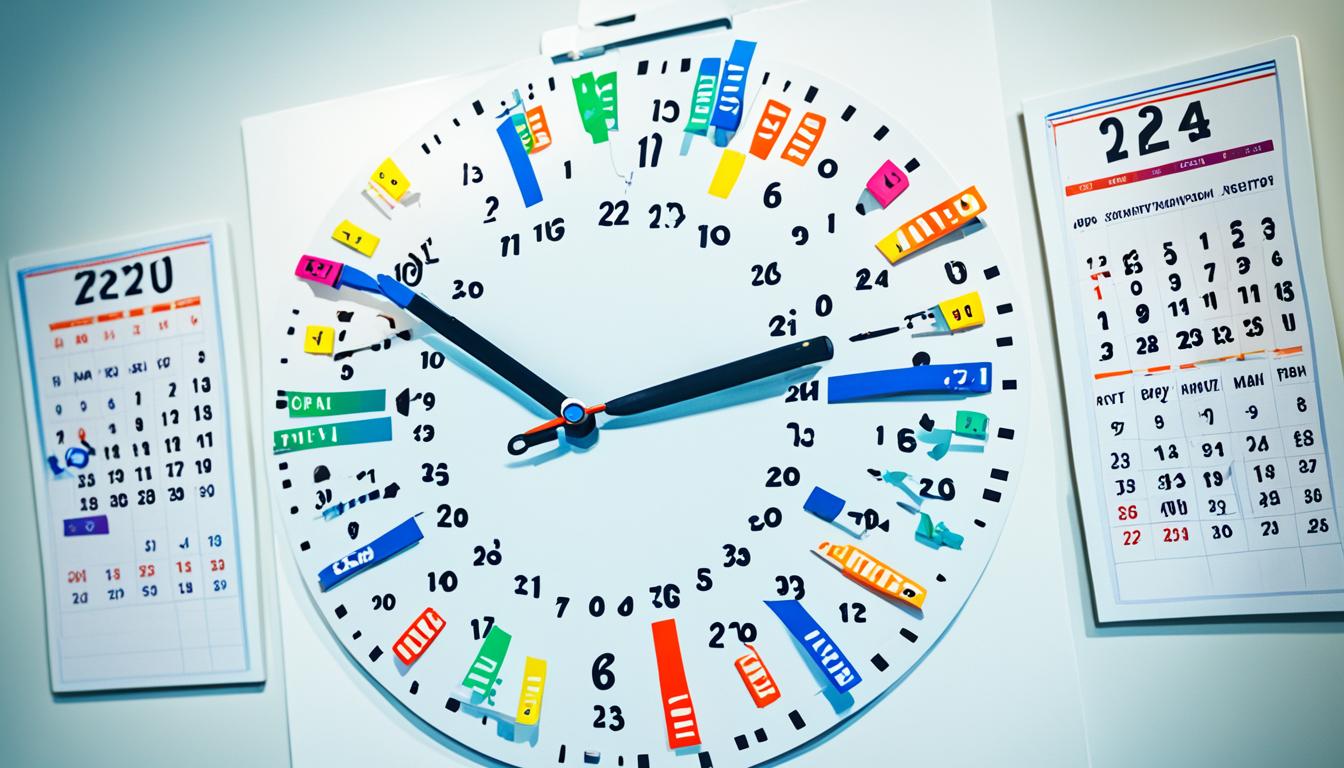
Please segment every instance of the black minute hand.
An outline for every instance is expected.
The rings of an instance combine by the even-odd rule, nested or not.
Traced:
[[[458,319],[449,314],[427,299],[389,276],[380,273],[377,278],[379,289],[390,300],[433,328],[436,332],[527,395],[551,413],[559,415],[566,396],[518,361]]]
[[[530,447],[554,440],[560,428],[584,423],[587,416],[602,412],[612,416],[629,416],[676,404],[831,359],[833,355],[833,344],[827,336],[819,337],[787,345],[682,377],[628,394],[598,405],[585,408],[571,400],[570,409],[578,407],[582,412],[567,413],[512,438],[507,448],[511,454],[520,455]]]
[[[682,377],[610,400],[606,404],[605,413],[611,416],[628,416],[675,404],[783,373],[797,368],[832,359],[834,346],[827,336],[820,337],[784,346]]]

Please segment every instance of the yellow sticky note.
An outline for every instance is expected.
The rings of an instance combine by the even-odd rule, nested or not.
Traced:
[[[525,660],[518,708],[516,715],[516,722],[521,725],[535,725],[539,720],[546,677],[547,661],[528,656]]]
[[[984,321],[983,309],[978,292],[971,292],[966,294],[940,302],[938,306],[951,331],[955,331],[982,325]]]
[[[410,186],[410,182],[391,158],[386,158],[373,174],[371,180],[380,187],[395,200],[400,200]]]
[[[745,161],[745,154],[734,150],[724,149],[715,172],[708,189],[709,194],[724,199],[728,198],[737,181]]]
[[[334,328],[325,326],[310,325],[305,329],[304,346],[304,352],[312,354],[332,355],[334,350],[335,334]]]
[[[348,220],[343,220],[334,231],[332,237],[336,241],[368,257],[372,257],[374,252],[380,241],[378,237],[355,225]]]

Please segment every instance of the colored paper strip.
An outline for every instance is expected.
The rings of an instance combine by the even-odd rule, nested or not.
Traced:
[[[861,682],[861,678],[840,649],[799,602],[795,600],[764,601],[804,649],[814,664],[826,674],[828,680],[838,693],[846,693]]]
[[[542,201],[542,195],[526,149],[511,120],[504,120],[497,127],[497,134],[502,144],[512,170],[514,178],[526,208]]]
[[[403,664],[409,665],[415,662],[429,647],[440,634],[446,622],[432,607],[427,607],[411,624],[393,645],[393,652]]]
[[[521,725],[535,725],[539,720],[547,673],[547,664],[545,660],[528,656],[525,659],[518,707],[515,718],[516,722]]]
[[[667,619],[651,623],[655,656],[669,748],[676,749],[697,745],[701,743],[680,649],[675,619]]]
[[[791,107],[772,99],[767,101],[752,138],[750,153],[760,159],[766,160],[780,136],[791,112]]]
[[[875,246],[892,264],[933,243],[973,220],[986,209],[985,203],[975,186],[971,186],[901,225],[879,241]]]
[[[462,685],[484,698],[491,696],[501,668],[511,642],[511,635],[495,624],[487,634],[477,654],[462,681]]]
[[[386,405],[386,391],[382,389],[371,389],[339,392],[320,392],[286,391],[285,398],[288,404],[288,416],[296,418],[346,415],[350,414],[385,410]]]
[[[1262,141],[1165,164],[1066,186],[1065,191],[1066,197],[1088,192],[1115,187],[1219,164],[1274,150],[1273,140]]]
[[[392,440],[391,417],[333,423],[324,425],[276,430],[273,435],[273,453],[279,454],[312,449],[388,441]]]
[[[917,394],[966,393],[986,393],[992,389],[992,364],[987,362],[929,365],[828,377],[828,403],[841,403],[862,399]]]
[[[704,58],[700,63],[693,91],[685,132],[702,136],[706,135],[713,108],[721,62],[719,58]]]
[[[320,588],[325,591],[356,574],[388,559],[419,541],[423,536],[413,516],[394,527],[365,546],[334,562],[321,570],[318,575]]]
[[[708,189],[709,194],[726,200],[731,193],[739,177],[745,162],[745,155],[735,150],[725,149],[722,154]]]
[[[92,516],[64,519],[63,524],[64,535],[68,537],[92,535],[105,535],[110,533],[107,515]]]
[[[745,81],[756,46],[755,42],[735,40],[729,58],[725,61],[716,104],[710,122],[712,126],[727,132],[737,131],[740,123],[744,97]]]

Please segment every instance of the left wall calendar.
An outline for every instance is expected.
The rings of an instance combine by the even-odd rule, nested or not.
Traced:
[[[52,691],[63,692],[262,682],[265,676],[258,613],[256,548],[239,341],[226,225],[213,223],[13,259],[10,270],[41,550]]]

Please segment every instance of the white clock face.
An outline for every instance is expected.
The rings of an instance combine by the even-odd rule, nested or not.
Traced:
[[[796,751],[852,716],[908,673],[954,619],[985,568],[1007,514],[1026,425],[1026,344],[993,230],[993,204],[971,189],[976,179],[952,178],[897,121],[855,94],[759,47],[708,38],[626,50],[575,63],[527,62],[443,113],[341,194],[281,298],[265,342],[271,492],[299,569],[327,626],[370,680],[429,725],[476,752],[510,765],[732,766],[758,764]],[[436,305],[582,406],[611,406],[515,456],[510,439],[556,415],[423,320]],[[784,346],[782,370],[741,386],[639,413],[621,411],[619,396]],[[361,290],[360,274],[386,275],[382,289]],[[895,727],[920,728],[887,702]]]

